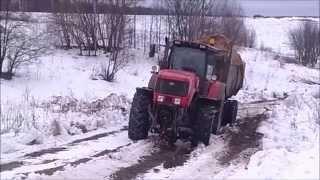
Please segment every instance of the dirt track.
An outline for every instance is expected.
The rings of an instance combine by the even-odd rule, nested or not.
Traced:
[[[153,169],[154,172],[156,172],[159,170],[154,167],[160,166],[159,165],[163,164],[164,168],[171,168],[179,166],[183,166],[184,163],[189,159],[189,155],[192,151],[189,143],[185,143],[187,144],[182,144],[178,146],[171,147],[167,145],[163,144],[156,148],[155,152],[154,152],[147,156],[142,157],[139,163],[133,165],[128,167],[122,168],[117,171],[109,177],[115,180],[121,180],[134,179],[140,174],[146,173],[148,171]]]
[[[230,139],[228,145],[228,149],[224,154],[223,156],[219,158],[221,164],[223,165],[227,165],[233,160],[237,158],[239,158],[240,153],[250,148],[250,149],[255,150],[250,152],[251,153],[246,155],[250,157],[254,152],[255,152],[261,149],[261,144],[260,140],[262,139],[263,135],[263,134],[257,132],[257,129],[262,121],[267,119],[267,116],[264,114],[257,114],[256,116],[239,119],[239,125],[238,123],[239,131],[235,132],[227,132],[229,133]]]
[[[228,142],[228,147],[218,154],[222,154],[217,159],[222,166],[228,166],[231,162],[237,160],[242,161],[249,161],[250,156],[261,148],[260,140],[263,136],[263,134],[257,133],[257,129],[262,121],[267,119],[265,112],[272,109],[274,105],[278,104],[277,100],[273,100],[269,101],[263,101],[241,104],[239,108],[238,121],[235,128],[239,131],[233,131],[227,128],[225,131],[224,139]],[[1,173],[6,172],[17,172],[17,174],[23,174],[26,178],[30,172],[19,172],[21,168],[31,165],[41,167],[46,164],[50,164],[55,163],[54,167],[38,169],[32,172],[39,174],[52,175],[58,171],[66,171],[65,166],[70,166],[75,168],[81,164],[84,164],[101,157],[109,156],[135,144],[135,142],[123,144],[115,148],[102,150],[103,151],[92,151],[91,155],[75,159],[65,160],[57,158],[47,158],[47,155],[63,153],[68,151],[72,152],[74,148],[79,146],[84,143],[90,145],[91,142],[98,141],[104,142],[103,138],[109,138],[112,140],[117,141],[117,136],[127,132],[127,127],[114,131],[93,135],[89,137],[75,140],[72,142],[64,146],[46,149],[41,150],[25,154],[21,159],[21,161],[15,161],[4,164],[1,164]],[[129,179],[133,179],[148,172],[152,171],[156,173],[160,170],[156,168],[161,165],[165,168],[173,168],[179,166],[183,166],[185,162],[190,160],[190,154],[192,150],[189,143],[180,143],[175,147],[163,146],[156,143],[153,140],[149,142],[154,144],[149,155],[145,156],[141,156],[138,162],[129,166],[121,168],[106,176],[107,179],[111,178],[116,180]],[[251,149],[250,153],[247,153],[245,157],[240,157],[242,153],[249,149]],[[33,160],[38,158],[42,161],[33,163]],[[155,137],[151,137],[151,139],[156,139]]]

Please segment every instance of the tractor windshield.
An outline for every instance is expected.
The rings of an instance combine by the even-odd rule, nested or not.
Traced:
[[[171,53],[170,59],[171,65],[173,69],[181,70],[190,71],[195,73],[201,77],[204,77],[206,68],[206,52],[202,50],[193,48],[183,47],[177,47],[176,45]]]

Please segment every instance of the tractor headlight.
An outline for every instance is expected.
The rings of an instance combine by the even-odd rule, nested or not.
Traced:
[[[176,105],[180,105],[181,101],[181,99],[179,98],[174,98],[174,104]]]
[[[164,96],[159,95],[157,98],[158,103],[159,102],[163,102],[164,100]]]

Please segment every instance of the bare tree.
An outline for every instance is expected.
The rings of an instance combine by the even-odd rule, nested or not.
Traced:
[[[210,28],[206,27],[205,30],[211,34],[222,34],[229,38],[234,46],[235,45],[250,47],[253,47],[255,44],[256,35],[254,30],[250,29],[246,26],[244,17],[244,12],[241,6],[236,1],[232,0],[226,0],[222,1],[217,1],[214,8],[213,16],[209,18],[211,22],[206,25],[214,28]]]
[[[40,47],[41,41],[40,43],[39,39],[41,35],[37,34],[34,29],[29,31],[27,24],[30,23],[30,17],[23,14],[13,14],[10,12],[11,0],[6,0],[6,7],[2,7],[2,11],[0,11],[0,78],[11,79],[14,74],[14,71],[21,65],[34,60],[43,52],[42,49],[45,50],[44,46]],[[33,25],[28,26],[31,28]]]
[[[2,77],[2,69],[5,57],[6,57],[7,49],[11,38],[10,37],[11,32],[9,26],[9,3],[0,2],[0,7],[1,5],[0,12],[0,77]],[[4,11],[1,11],[2,10]]]
[[[90,0],[76,1],[67,0],[63,1],[57,1],[56,8],[53,17],[52,23],[49,24],[49,29],[52,29],[53,26],[56,31],[56,34],[59,38],[61,47],[68,49],[76,45],[80,51],[80,55],[83,55],[83,52],[86,51],[86,55],[96,55],[98,48],[98,39],[99,17],[97,13],[97,5],[95,0]],[[94,11],[93,13],[89,8],[87,7],[91,7]]]
[[[128,60],[127,55],[128,57],[129,34],[133,32],[130,28],[135,28],[134,24],[130,26],[130,23],[134,22],[134,18],[132,22],[130,17],[126,16],[125,12],[129,6],[131,7],[138,1],[116,0],[101,0],[97,1],[93,0],[85,0],[81,1],[68,1],[73,13],[67,12],[63,10],[63,6],[56,6],[61,9],[56,10],[53,20],[54,26],[58,33],[57,34],[62,45],[66,45],[67,48],[74,47],[78,48],[80,51],[80,55],[84,55],[83,52],[87,52],[87,55],[92,55],[91,51],[94,51],[94,56],[100,48],[108,58],[106,62],[102,65],[98,74],[101,79],[108,81],[113,81],[117,72],[124,67]],[[102,11],[107,13],[100,14],[97,8],[103,5],[108,5],[109,8]],[[92,7],[93,11],[87,8]]]
[[[2,11],[0,11],[0,77],[6,78],[6,74],[4,73],[3,72],[3,66],[10,46],[15,40],[14,36],[22,25],[22,22],[16,21],[11,21],[10,18],[11,14],[9,10],[11,1],[10,0],[6,0],[4,4],[1,4],[6,6],[1,8],[4,10]]]
[[[254,46],[255,38],[255,32],[247,28],[244,21],[244,13],[240,5],[236,1],[232,0],[223,0],[225,1],[211,0],[188,1],[180,0],[166,0],[166,4],[169,9],[169,12],[167,24],[170,28],[169,31],[169,37],[176,38],[189,41],[195,40],[207,35],[214,34],[222,34],[229,38],[233,44],[252,47]]]
[[[33,35],[30,31],[28,32],[25,31],[29,28],[25,26],[21,26],[24,28],[22,28],[13,35],[14,41],[9,45],[7,55],[7,76],[10,80],[14,74],[16,69],[22,65],[25,64],[34,62],[37,58],[44,54],[47,48],[47,46],[42,43],[43,41],[42,37],[44,37],[44,34]]]
[[[127,4],[125,0],[109,0],[109,2],[113,7],[113,12],[110,12],[109,17],[110,20],[108,26],[107,30],[108,44],[109,57],[105,66],[102,66],[102,70],[100,75],[102,79],[110,82],[114,80],[117,72],[126,65],[128,61],[127,40],[126,36],[127,32],[126,25],[128,24],[128,20],[125,15],[124,11],[128,4]]]
[[[62,2],[58,0],[55,4],[53,11],[52,22],[51,20],[49,24],[48,22],[48,31],[58,37],[60,43],[55,45],[58,46],[62,47],[66,49],[70,49],[72,45],[72,37],[71,33],[72,23],[72,14],[68,13],[68,11],[72,10],[71,1],[67,0]]]
[[[166,3],[167,8],[169,9],[168,22],[167,22],[170,29],[170,33],[169,36],[183,40],[194,40],[202,36],[204,33],[205,18],[210,15],[214,6],[215,1],[211,0],[188,1],[182,0],[167,0]]]
[[[310,65],[314,67],[320,57],[320,41],[319,43],[320,35],[320,31],[319,24],[315,22],[308,21],[308,22],[301,23],[297,28],[290,31],[289,34],[289,38],[291,46],[295,51],[296,57],[301,64],[306,65]]]

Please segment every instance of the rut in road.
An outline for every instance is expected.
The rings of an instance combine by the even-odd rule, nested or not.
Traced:
[[[245,160],[246,163],[248,163],[250,158],[253,154],[261,149],[261,140],[263,137],[262,133],[256,132],[261,123],[268,118],[266,112],[272,109],[272,107],[279,104],[279,102],[289,97],[286,95],[282,98],[270,100],[263,100],[246,103],[242,104],[241,108],[239,108],[240,112],[239,115],[244,116],[237,120],[237,124],[236,126],[240,129],[236,132],[230,131],[227,132],[228,139],[229,139],[227,151],[222,154],[218,159],[222,165],[230,165],[231,161],[241,159],[240,155],[241,156],[246,156],[241,160]],[[253,113],[246,114],[247,109],[260,109],[255,111],[258,113],[251,114]]]
[[[70,162],[64,163],[61,165],[56,166],[56,167],[44,169],[33,172],[34,173],[38,174],[42,174],[51,176],[52,175],[56,172],[65,170],[65,166],[70,165],[73,167],[75,167],[81,164],[86,163],[94,159],[95,158],[107,155],[113,153],[119,152],[121,149],[129,146],[133,144],[132,143],[128,143],[128,144],[121,146],[118,147],[114,149],[110,150],[108,150],[108,149],[91,156],[87,158],[84,158],[80,159]],[[31,172],[27,173],[22,173],[26,178]]]
[[[239,123],[235,125],[239,128],[239,133],[233,132],[228,132],[227,136],[229,140],[228,146],[225,152],[221,152],[222,155],[218,157],[218,159],[221,165],[228,165],[233,160],[238,158],[241,153],[250,148],[254,149],[257,151],[259,150],[261,143],[260,141],[263,136],[263,134],[257,132],[257,128],[258,128],[261,122],[267,119],[266,111],[270,110],[271,106],[277,105],[276,101],[280,101],[283,99],[277,99],[273,100],[258,101],[246,103],[246,105],[255,105],[249,108],[258,109],[250,113],[244,110],[240,110],[244,117],[237,119]],[[113,180],[120,180],[135,179],[139,174],[143,174],[152,169],[164,163],[164,168],[169,168],[178,166],[182,166],[189,158],[189,154],[191,153],[191,149],[185,149],[184,151],[176,153],[176,149],[171,150],[165,149],[161,149],[154,153],[149,156],[142,157],[139,163],[125,168],[122,168],[110,176]],[[247,160],[249,160],[250,156],[256,151],[252,151],[251,154],[247,154]],[[244,104],[244,109],[246,109]]]
[[[247,152],[246,157],[247,155],[246,160],[249,160],[252,154],[261,149],[261,140],[263,136],[263,134],[257,132],[258,126],[259,128],[260,123],[268,118],[266,114],[262,113],[251,117],[247,117],[240,119],[239,120],[239,131],[235,132],[228,132],[228,136],[231,138],[229,139],[227,151],[223,153],[223,155],[219,158],[218,159],[222,165],[229,165],[232,160],[239,158],[239,155],[243,152],[249,149],[254,150],[249,152],[249,155]]]
[[[263,135],[256,132],[257,129],[260,123],[267,118],[264,112],[276,105],[278,100],[267,100],[265,101],[259,101],[242,104],[239,110],[240,117],[238,126],[240,130],[239,133],[233,132],[227,132],[230,141],[226,153],[222,152],[222,155],[218,159],[222,165],[229,165],[234,159],[238,159],[241,153],[248,149],[254,149],[259,150],[260,140],[263,136]],[[132,179],[164,163],[164,168],[169,168],[177,166],[182,166],[188,160],[191,149],[178,147],[171,149],[160,147],[156,147],[154,152],[151,155],[142,157],[139,163],[133,165],[125,168],[121,168],[108,178],[112,178],[117,180],[122,179]],[[127,126],[118,130],[94,135],[86,138],[76,140],[61,147],[45,149],[27,154],[23,157],[28,159],[33,158],[40,157],[46,154],[53,154],[62,151],[67,151],[69,147],[74,146],[80,143],[94,140],[119,133],[127,130]],[[109,149],[99,152],[91,156],[60,164],[53,168],[40,170],[34,173],[50,175],[58,171],[62,171],[66,165],[76,166],[83,163],[90,161],[95,158],[119,151],[123,147],[121,146],[117,148],[109,150]],[[30,164],[24,161],[15,161],[5,164],[0,164],[0,171],[10,171],[23,166]],[[48,160],[45,160],[35,165],[40,165],[58,161],[58,159],[52,159]],[[248,109],[255,110],[248,113]],[[248,154],[248,159],[254,152],[252,154]],[[154,169],[155,173],[158,169]]]
[[[98,139],[112,135],[114,135],[122,132],[127,130],[127,128],[126,126],[118,130],[104,133],[94,135],[86,138],[80,139],[75,140],[68,144],[64,147],[56,147],[52,148],[44,149],[30,153],[24,155],[23,158],[37,158],[47,154],[54,154],[59,152],[68,150],[68,147],[74,146],[80,143],[87,141],[97,140]],[[9,171],[10,171],[23,166],[28,164],[27,163],[23,161],[14,161],[8,163],[0,164],[0,172]],[[57,159],[53,160],[46,160],[41,164],[47,164],[50,162],[56,161]],[[108,150],[111,151],[113,150]]]
[[[163,164],[164,168],[171,168],[179,166],[183,166],[185,162],[189,159],[189,155],[191,152],[190,144],[182,144],[184,145],[180,145],[172,147],[165,145],[159,147],[159,149],[147,156],[142,157],[139,161],[139,163],[133,165],[128,167],[122,168],[117,171],[107,178],[110,178],[114,180],[124,180],[135,179],[139,174],[143,174],[152,169],[162,164]],[[158,169],[154,169],[155,172]]]
[[[76,140],[68,144],[67,146],[74,146],[82,142],[96,140],[101,138],[106,137],[110,135],[113,135],[121,132],[127,130],[127,127],[124,127],[119,130],[108,132],[91,136],[86,138]],[[56,148],[53,148],[45,149],[26,154],[24,157],[40,157],[46,154],[53,154],[62,151],[67,150],[67,148],[65,147],[60,147]]]

